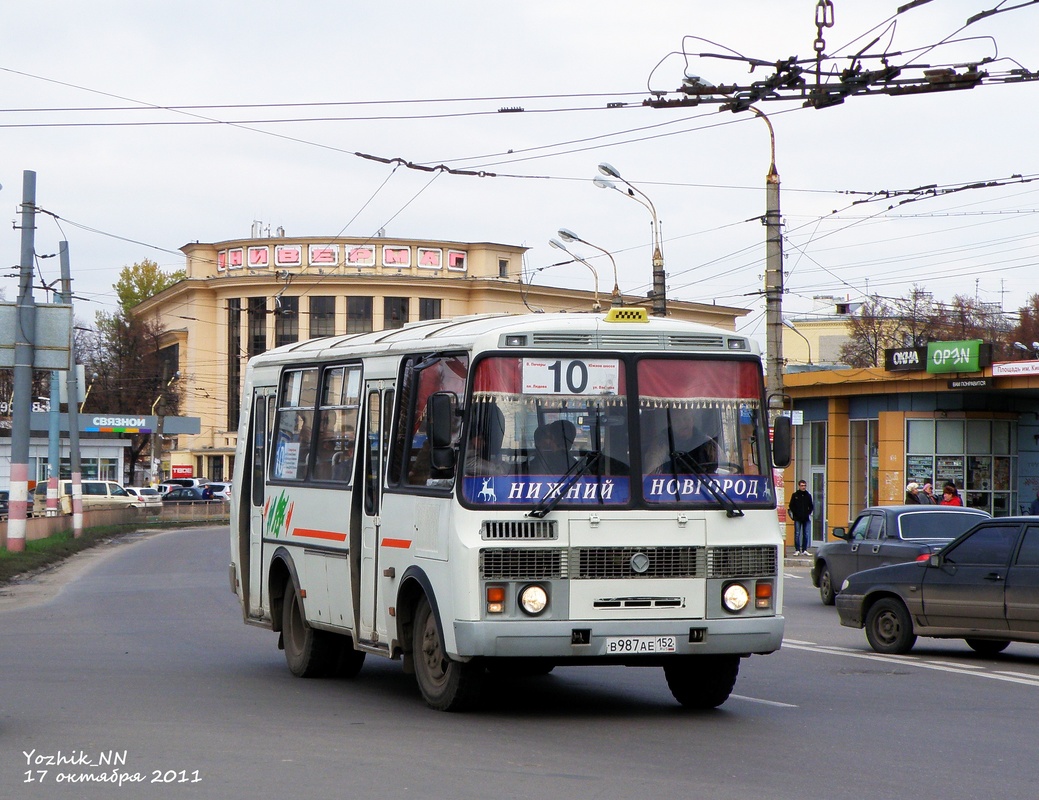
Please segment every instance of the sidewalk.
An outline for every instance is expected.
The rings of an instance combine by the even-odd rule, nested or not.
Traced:
[[[810,550],[808,555],[794,556],[794,550],[792,546],[786,546],[784,549],[784,566],[791,567],[812,567],[813,554]]]

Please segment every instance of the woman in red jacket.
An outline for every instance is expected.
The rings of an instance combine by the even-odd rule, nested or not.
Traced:
[[[963,506],[962,500],[955,485],[951,482],[945,484],[943,488],[943,497],[939,504],[940,505],[953,506]]]

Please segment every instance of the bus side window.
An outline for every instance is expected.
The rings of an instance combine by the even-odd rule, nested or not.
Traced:
[[[446,392],[459,397],[463,396],[468,369],[468,357],[463,356],[411,357],[405,365],[403,385],[408,393],[401,398],[394,458],[395,472],[398,464],[403,467],[403,485],[419,487],[449,487],[453,477],[453,470],[435,469],[431,463],[430,450],[431,445],[426,427],[426,402],[433,393]],[[459,416],[452,432],[452,447],[458,448],[462,421]]]
[[[356,428],[359,405],[360,379],[360,369],[338,367],[326,370],[321,405],[314,478],[318,480],[330,480],[347,484],[351,476],[351,468],[356,441]]]
[[[279,398],[271,477],[277,480],[302,480],[306,478],[312,440],[318,375],[317,369],[287,371],[283,376]]]

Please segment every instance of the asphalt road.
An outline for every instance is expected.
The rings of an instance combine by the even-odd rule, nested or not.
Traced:
[[[1035,798],[1039,793],[1035,738],[1039,700],[1039,646],[1013,644],[1001,657],[982,659],[960,642],[919,642],[910,656],[882,657],[869,650],[863,633],[839,627],[834,609],[822,607],[803,567],[787,567],[787,639],[781,652],[744,661],[734,696],[718,711],[689,714],[674,703],[659,669],[561,668],[548,676],[492,686],[480,711],[462,716],[429,711],[397,663],[370,659],[355,681],[293,679],[271,632],[245,626],[227,581],[226,527],[135,535],[76,559],[66,567],[0,593],[0,798],[227,798],[590,798],[944,798]]]

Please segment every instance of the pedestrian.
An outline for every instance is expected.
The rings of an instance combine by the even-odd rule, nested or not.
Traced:
[[[946,482],[943,488],[943,498],[939,504],[946,506],[963,506],[962,500],[954,483]]]
[[[1039,490],[1037,490],[1037,496],[1032,502],[1029,509],[1029,515],[1039,515]]]
[[[211,485],[205,484],[202,488],[202,499],[206,501],[213,500],[214,496],[213,490]]]
[[[905,504],[921,504],[920,493],[920,485],[915,482],[909,482],[906,487]]]
[[[812,496],[807,490],[806,481],[802,480],[798,482],[798,490],[791,496],[788,506],[789,513],[794,522],[795,534],[795,556],[807,555],[810,541],[810,518],[814,511],[814,504]]]
[[[928,482],[923,485],[922,489],[922,493],[918,496],[920,500],[921,504],[937,505],[939,503],[939,499],[934,495],[932,484]]]

